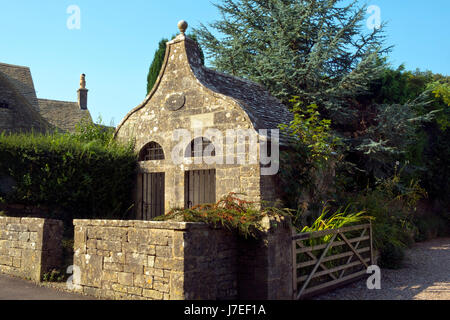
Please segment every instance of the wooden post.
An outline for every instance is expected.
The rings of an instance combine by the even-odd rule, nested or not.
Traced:
[[[291,241],[292,245],[292,250],[293,270],[293,300],[296,300],[297,290],[297,284],[298,286],[297,279],[297,262],[296,245],[296,241],[294,240]],[[293,238],[296,234],[295,228],[291,226],[292,237],[293,235]]]
[[[370,221],[369,229],[370,231],[370,247],[371,261],[371,265],[373,265],[377,262],[374,261],[373,242],[373,234],[372,225],[372,221]]]

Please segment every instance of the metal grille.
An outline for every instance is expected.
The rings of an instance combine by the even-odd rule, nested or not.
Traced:
[[[191,208],[198,205],[216,203],[216,169],[210,170],[203,170],[185,171],[185,208]]]
[[[139,161],[147,161],[160,160],[164,160],[165,158],[164,153],[162,148],[159,144],[155,142],[152,142],[148,144],[140,151]]]
[[[143,220],[150,220],[154,218],[165,214],[165,173],[146,173],[142,175],[142,216]]]

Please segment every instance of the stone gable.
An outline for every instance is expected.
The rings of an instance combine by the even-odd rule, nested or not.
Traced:
[[[187,193],[192,193],[192,186],[187,183],[188,176],[186,172],[216,170],[207,174],[207,178],[199,177],[209,181],[209,174],[214,174],[215,183],[199,187],[202,193],[211,187],[215,201],[232,192],[245,194],[247,199],[258,202],[264,200],[276,200],[276,194],[264,191],[275,189],[276,179],[261,179],[261,167],[259,159],[259,140],[233,141],[229,142],[224,140],[222,145],[212,141],[216,151],[225,158],[231,155],[242,156],[247,160],[244,164],[236,162],[225,164],[190,163],[176,164],[172,158],[172,153],[181,142],[173,139],[174,130],[183,129],[189,133],[192,139],[201,138],[208,129],[218,129],[225,139],[228,130],[248,130],[253,138],[260,138],[258,129],[278,129],[278,124],[287,123],[292,119],[292,115],[278,100],[270,96],[264,88],[254,83],[222,74],[206,68],[202,64],[198,45],[182,33],[167,44],[165,59],[159,76],[152,90],[142,103],[130,112],[119,125],[115,134],[116,138],[122,141],[135,140],[136,152],[140,153],[151,141],[160,145],[164,153],[164,160],[144,161],[139,162],[140,171],[136,185],[136,206],[138,218],[144,218],[141,213],[146,202],[145,198],[149,188],[147,174],[157,173],[164,174],[164,190],[155,191],[163,195],[165,212],[172,208],[187,207]],[[237,154],[238,147],[245,148],[244,154]],[[281,143],[287,143],[287,139],[280,137]],[[251,157],[256,157],[256,162],[249,162]],[[156,201],[150,193],[150,203]]]

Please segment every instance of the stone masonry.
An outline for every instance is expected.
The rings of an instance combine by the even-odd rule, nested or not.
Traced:
[[[75,248],[74,265],[80,267],[80,275],[74,274],[76,291],[102,298],[113,299],[183,300],[188,299],[214,300],[237,298],[236,245],[236,239],[223,230],[214,230],[206,225],[199,223],[125,221],[75,220]]]
[[[201,223],[134,221],[75,220],[75,250],[74,263],[79,269],[79,274],[74,273],[75,287],[78,292],[102,298],[124,300],[207,300],[256,299],[292,299],[292,268],[291,229],[283,218],[266,218],[264,222],[265,230],[259,233],[258,240],[244,239],[222,229],[215,229]]]
[[[151,142],[159,144],[164,152],[165,160],[140,161],[139,166],[139,174],[165,173],[164,207],[166,212],[173,208],[185,207],[185,171],[216,169],[215,197],[217,201],[231,192],[245,194],[245,199],[257,202],[262,201],[274,202],[280,198],[275,192],[277,185],[275,179],[264,179],[260,162],[261,142],[268,138],[259,131],[278,129],[278,124],[288,123],[294,118],[283,104],[269,94],[267,90],[258,84],[242,79],[223,74],[207,68],[202,64],[197,44],[182,33],[173,40],[167,43],[167,50],[161,72],[153,89],[145,99],[142,104],[130,111],[116,129],[115,137],[121,141],[134,140],[138,154]],[[235,161],[220,163],[188,163],[178,164],[173,162],[172,153],[178,144],[183,144],[186,149],[191,141],[203,136],[210,140],[215,147],[216,157],[230,158]],[[143,183],[140,175],[136,180],[136,199],[137,219],[143,219],[139,214],[143,201],[142,197]],[[172,139],[176,129],[186,130],[192,136],[182,142]],[[226,140],[227,132],[233,130],[249,133],[242,140],[236,139]],[[280,145],[287,145],[287,138],[280,133]],[[207,131],[214,128],[218,134],[207,137]],[[236,157],[241,157],[246,161],[238,162]]]
[[[63,225],[60,221],[30,218],[20,218],[0,217],[0,272],[3,273],[30,279],[36,282],[40,282],[42,275],[54,269],[58,269],[61,265],[62,261],[62,248],[61,243],[63,231]]]

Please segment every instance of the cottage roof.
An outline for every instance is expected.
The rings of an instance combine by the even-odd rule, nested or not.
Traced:
[[[200,59],[200,52],[196,43],[189,39],[190,44],[186,46],[189,59],[191,63],[191,67],[197,79],[205,86],[211,90],[235,100],[248,115],[252,122],[255,129],[278,129],[280,124],[289,124],[293,119],[292,113],[277,99],[271,95],[264,86],[251,81],[226,74],[207,68],[201,64],[195,63],[194,60]],[[289,138],[284,132],[280,132],[280,141],[284,144],[288,144]]]
[[[18,93],[25,97],[31,106],[35,108],[35,110],[39,110],[38,99],[37,101],[36,93],[30,69],[24,66],[10,65],[11,64],[0,63],[0,71],[3,75],[14,87]]]
[[[143,108],[156,92],[159,84],[164,75],[166,65],[170,63],[169,58],[169,54],[170,46],[176,43],[184,42],[184,47],[188,62],[193,74],[200,84],[217,94],[224,96],[235,101],[247,114],[256,130],[263,129],[278,129],[279,124],[289,124],[293,119],[292,113],[279,100],[274,97],[261,85],[247,80],[222,73],[205,67],[202,62],[200,50],[196,42],[189,38],[182,31],[174,40],[167,42],[166,56],[159,76],[152,90],[141,105],[131,111],[117,127],[116,134],[131,115]],[[280,140],[281,144],[285,145],[289,143],[289,138],[284,132],[280,132]]]
[[[93,122],[89,111],[80,109],[78,103],[45,99],[38,99],[36,93],[32,77],[31,72],[29,67],[0,63],[0,73],[12,86],[18,94],[22,96],[35,111],[39,112],[40,116],[50,124],[64,131],[73,131],[78,123],[83,119]],[[26,112],[25,108],[22,112]]]
[[[77,124],[84,120],[92,122],[92,119],[89,110],[81,110],[77,102],[71,102],[54,100],[44,99],[38,99],[40,110],[41,115],[49,122],[59,128],[65,131],[73,132],[75,129]]]
[[[7,126],[7,131],[27,131],[31,129],[37,132],[44,132],[51,129],[54,129],[52,125],[46,121],[30,103],[22,93],[18,91],[15,85],[11,83],[10,78],[5,75],[4,73],[0,72],[0,88],[6,92],[9,92],[9,97],[13,99],[14,101],[11,114],[12,118],[9,118]]]

